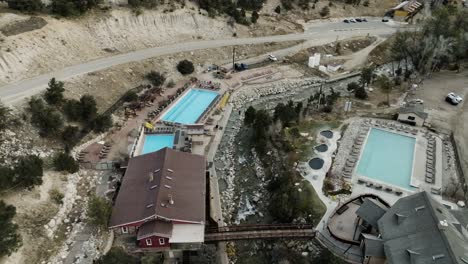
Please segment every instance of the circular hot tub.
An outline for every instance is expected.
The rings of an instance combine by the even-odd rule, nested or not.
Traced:
[[[328,146],[326,144],[322,144],[315,147],[315,149],[319,152],[326,152],[328,150]]]
[[[331,139],[333,136],[333,132],[329,130],[323,130],[325,131],[321,131],[320,134],[325,137]]]
[[[312,169],[313,169],[317,170],[322,168],[324,163],[324,160],[320,158],[314,158],[308,161],[309,165]]]

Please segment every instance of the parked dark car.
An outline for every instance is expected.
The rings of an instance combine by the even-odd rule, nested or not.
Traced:
[[[234,66],[235,70],[238,71],[242,71],[248,69],[248,65],[243,63],[235,63]]]

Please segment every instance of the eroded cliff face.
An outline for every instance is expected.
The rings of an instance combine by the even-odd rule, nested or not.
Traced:
[[[129,9],[123,8],[113,10],[104,14],[91,14],[79,19],[56,19],[48,16],[42,17],[48,24],[44,26],[25,32],[7,35],[0,33],[0,38],[4,41],[0,42],[0,83],[8,83],[78,63],[118,53],[181,42],[205,39],[224,38],[232,37],[234,29],[228,26],[223,18],[212,19],[189,9],[180,9],[168,14],[160,11],[146,10],[138,16]],[[1,14],[0,19],[0,27],[27,20],[28,16]],[[238,29],[238,34],[242,35],[242,29]]]

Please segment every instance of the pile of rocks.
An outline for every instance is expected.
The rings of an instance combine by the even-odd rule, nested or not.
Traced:
[[[66,229],[65,234],[67,238],[60,248],[59,252],[53,257],[52,257],[48,263],[62,263],[68,256],[75,243],[78,243],[77,236],[81,239],[89,233],[89,230],[83,230],[87,227],[83,222],[86,218],[86,206],[88,202],[88,197],[82,197],[78,193],[87,193],[95,188],[98,177],[97,171],[80,171],[68,176],[68,181],[65,187],[64,193],[65,195],[62,201],[62,204],[57,214],[50,220],[48,224],[44,226],[47,235],[51,238],[58,238],[57,231],[64,224]],[[75,263],[91,263],[93,259],[98,257],[100,253],[97,245],[102,245],[102,240],[97,237],[91,235],[88,239],[83,241],[79,254],[75,256]]]
[[[8,129],[3,130],[5,131],[0,132],[0,161],[2,161],[2,165],[10,166],[14,164],[18,157],[22,156],[31,155],[36,155],[42,158],[50,157],[54,152],[53,150],[38,146],[37,145],[35,140],[21,131],[14,132]]]
[[[54,233],[57,229],[62,223],[70,222],[67,216],[73,208],[76,201],[81,199],[81,197],[77,195],[77,185],[80,179],[79,171],[78,173],[68,175],[68,181],[65,187],[63,200],[58,212],[44,227],[46,230],[46,234],[51,238],[53,237]]]
[[[241,125],[241,118],[237,118],[236,114],[234,112],[230,119],[229,128],[226,128],[223,138],[222,142],[215,157],[214,161],[223,165],[219,170],[219,176],[224,179],[227,185],[227,189],[221,193],[221,198],[223,217],[228,222],[230,218],[231,219],[233,212],[236,208],[235,204],[232,202],[234,198],[234,180],[236,173],[234,166],[235,158],[234,160],[235,138],[240,129]]]
[[[286,80],[277,82],[267,85],[252,85],[246,86],[237,90],[231,95],[230,102],[234,107],[234,109],[238,109],[243,107],[247,102],[252,102],[262,97],[269,95],[276,95],[287,96],[289,92],[293,91],[298,91],[311,86],[317,86],[323,81],[319,78],[305,78],[307,79],[290,80]]]
[[[257,186],[256,190],[250,195],[243,193],[243,199],[240,199],[240,202],[238,206],[238,211],[237,216],[235,220],[235,224],[240,224],[241,221],[245,220],[248,215],[252,215],[257,214],[261,218],[263,217],[263,213],[258,210],[258,205],[262,202],[261,197],[265,197],[266,188],[265,188],[268,183],[265,178],[266,175],[262,164],[254,148],[250,150],[253,157],[253,166],[255,170],[255,174],[257,178],[261,181]],[[246,183],[247,179],[244,180]]]

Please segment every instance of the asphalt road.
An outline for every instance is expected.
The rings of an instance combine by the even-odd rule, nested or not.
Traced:
[[[79,64],[66,67],[62,69],[12,83],[0,87],[0,100],[7,105],[13,105],[20,102],[24,98],[33,95],[46,87],[49,80],[54,77],[60,80],[66,80],[70,78],[88,73],[106,69],[117,65],[144,60],[153,57],[181,52],[237,45],[254,44],[258,44],[270,42],[279,42],[301,40],[325,40],[332,41],[337,38],[341,39],[355,36],[370,35],[387,35],[396,32],[398,27],[383,23],[377,20],[373,20],[366,23],[352,23],[348,24],[341,22],[323,22],[306,25],[304,33],[271,36],[252,38],[237,38],[214,40],[187,42],[145,49],[103,58]]]

